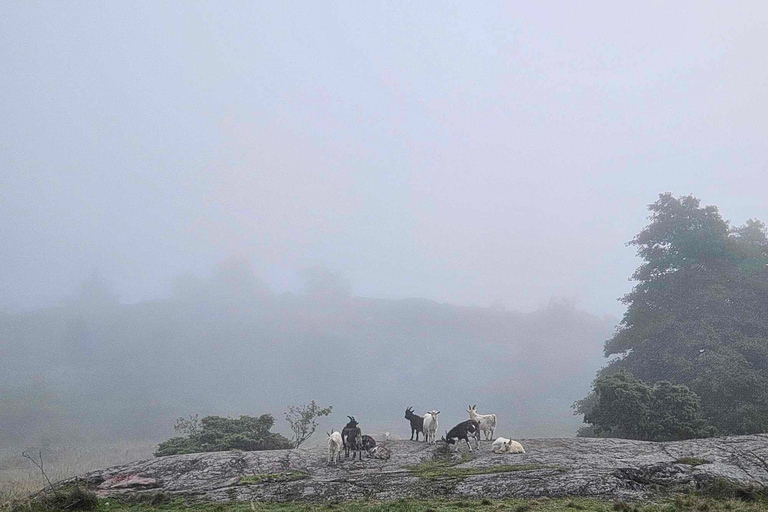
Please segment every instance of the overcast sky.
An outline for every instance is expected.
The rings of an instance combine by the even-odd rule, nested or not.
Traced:
[[[622,314],[617,298],[632,288],[628,278],[640,261],[626,244],[647,222],[647,206],[663,191],[696,195],[737,225],[752,217],[768,220],[768,2],[562,2],[209,2],[37,2],[4,0],[0,12],[0,308],[48,305],[69,294],[95,269],[111,283],[123,302],[168,297],[174,275],[205,275],[225,259],[248,259],[276,292],[299,289],[298,270],[319,263],[346,274],[356,294],[379,297],[421,297],[480,307],[501,300],[511,309],[532,310],[554,297],[569,297],[594,314]]]

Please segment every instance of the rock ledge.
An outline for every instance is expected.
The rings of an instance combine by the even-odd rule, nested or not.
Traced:
[[[360,461],[342,460],[339,466],[328,466],[323,448],[253,452],[216,452],[162,457],[91,472],[59,483],[65,485],[80,481],[103,497],[122,497],[161,492],[194,501],[341,501],[368,498],[386,500],[408,497],[421,498],[444,497],[486,497],[490,498],[580,496],[630,500],[646,499],[667,493],[698,489],[721,477],[742,484],[768,486],[768,435],[760,434],[662,443],[609,439],[568,438],[520,440],[528,453],[499,455],[491,453],[490,442],[482,441],[480,449],[467,458],[466,446],[461,447],[450,462],[428,473],[418,471],[419,465],[435,459],[440,445],[430,446],[422,442],[394,441],[385,444],[393,453],[388,461],[364,458]]]

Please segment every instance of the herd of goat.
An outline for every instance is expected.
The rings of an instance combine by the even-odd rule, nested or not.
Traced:
[[[352,452],[352,461],[357,456],[362,461],[362,451],[367,452],[369,458],[390,459],[391,451],[383,445],[378,445],[373,437],[362,434],[359,424],[353,416],[347,416],[350,420],[341,432],[335,431],[328,433],[328,464],[337,464],[343,448],[347,459]],[[476,409],[476,405],[471,405],[467,410],[471,418],[456,425],[443,436],[440,440],[448,444],[455,444],[457,440],[465,440],[471,453],[472,449],[469,439],[471,435],[476,441],[476,448],[479,448],[480,432],[484,433],[486,440],[492,440],[497,424],[496,414],[479,414]],[[409,420],[411,429],[411,441],[419,439],[419,434],[423,434],[423,440],[429,444],[435,444],[438,427],[438,417],[440,411],[432,410],[425,413],[423,417],[415,414],[412,407],[408,407],[405,412],[405,419]],[[509,439],[499,437],[492,443],[492,452],[497,453],[526,453],[521,444]],[[389,438],[388,432],[385,436]]]

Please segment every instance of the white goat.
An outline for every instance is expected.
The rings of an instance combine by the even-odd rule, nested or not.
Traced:
[[[506,453],[525,453],[525,450],[519,442],[501,437],[499,437],[492,443],[492,449],[493,453],[501,454]]]
[[[339,456],[343,446],[341,434],[337,431],[333,431],[332,433],[328,433],[328,464],[338,464]]]
[[[481,430],[484,432],[486,440],[492,439],[497,423],[497,419],[495,414],[478,414],[476,410],[476,405],[471,405],[466,411],[469,412],[470,418],[478,422]]]
[[[423,431],[426,438],[428,444],[435,444],[436,440],[435,434],[438,428],[438,416],[440,413],[440,411],[433,410],[425,413],[424,417],[423,426]]]

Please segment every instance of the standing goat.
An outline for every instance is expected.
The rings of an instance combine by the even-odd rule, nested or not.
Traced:
[[[411,430],[411,436],[410,440],[413,440],[414,432],[416,436],[416,441],[418,441],[418,436],[421,431],[422,435],[424,433],[423,426],[424,419],[421,417],[413,413],[413,407],[411,406],[406,409],[405,414],[405,419],[410,420]]]
[[[497,423],[496,414],[478,414],[476,410],[476,405],[471,405],[467,410],[468,413],[469,411],[470,419],[477,421],[480,425],[480,429],[485,433],[486,441],[492,439]]]
[[[343,444],[341,435],[338,431],[334,431],[328,434],[328,464],[338,464],[339,457]]]
[[[354,461],[356,452],[358,455],[360,460],[362,461],[363,442],[360,427],[355,427],[348,430],[348,434],[346,439],[345,454],[345,458],[349,458],[349,452],[352,451],[352,460]]]
[[[476,441],[476,447],[479,447],[479,425],[477,421],[470,419],[458,424],[449,431],[441,440],[449,444],[455,444],[457,439],[461,440],[461,439],[465,440],[471,453],[472,449],[469,440],[469,434],[472,434]]]
[[[423,420],[423,430],[424,436],[428,444],[433,444],[436,442],[435,435],[438,428],[438,416],[441,412],[433,410],[425,413]]]
[[[351,420],[343,428],[341,432],[342,440],[343,447],[345,448],[345,454],[349,454],[346,450],[347,444],[347,440],[349,433],[359,425],[359,424],[352,415],[347,417]]]

